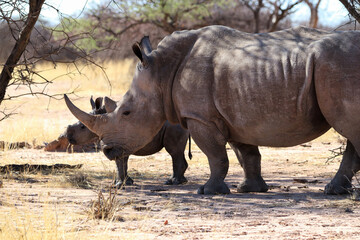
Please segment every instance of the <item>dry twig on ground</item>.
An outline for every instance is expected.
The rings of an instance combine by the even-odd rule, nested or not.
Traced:
[[[116,212],[121,208],[121,206],[120,202],[116,199],[117,193],[117,188],[112,188],[110,185],[109,189],[109,193],[108,197],[104,196],[104,195],[100,189],[96,200],[92,202],[89,212],[90,217],[93,219],[97,219],[113,221],[113,220],[122,221],[123,221],[123,218],[119,216],[116,216]]]
[[[329,163],[327,162],[331,161],[340,156],[343,156],[344,152],[346,148],[346,146],[344,142],[341,146],[333,149],[328,150],[331,152],[331,156],[327,158],[326,162],[324,163]]]

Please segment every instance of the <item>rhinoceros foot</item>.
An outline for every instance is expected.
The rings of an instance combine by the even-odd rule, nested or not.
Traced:
[[[350,182],[349,181],[345,182],[346,183],[342,185],[337,183],[333,181],[330,182],[330,183],[325,186],[324,193],[328,195],[332,195],[347,194],[351,192],[351,188],[352,186]]]
[[[165,185],[178,185],[183,184],[188,182],[186,178],[183,176],[181,177],[177,177],[179,178],[173,177],[169,179],[165,182]]]
[[[229,188],[223,180],[219,181],[212,180],[210,179],[207,183],[199,188],[197,192],[199,194],[213,195],[216,194],[230,194],[230,190]]]
[[[134,184],[134,181],[129,177],[127,177],[125,181],[125,182],[121,180],[115,180],[114,183],[113,187],[119,189],[123,187],[124,186],[129,186]]]
[[[237,192],[241,193],[250,192],[267,192],[268,190],[268,186],[262,178],[261,177],[257,179],[247,179],[243,182],[239,184],[237,188]]]

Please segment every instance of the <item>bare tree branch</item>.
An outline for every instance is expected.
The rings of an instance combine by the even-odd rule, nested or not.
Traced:
[[[321,2],[321,0],[315,0],[315,3],[310,0],[304,0],[306,4],[307,4],[310,9],[311,15],[310,13],[310,17],[309,26],[313,28],[316,28],[318,24],[318,12],[319,6]]]
[[[339,0],[344,6],[352,17],[358,22],[360,23],[360,17],[359,8],[360,4],[359,0]]]
[[[291,14],[294,7],[301,3],[304,0],[298,0],[290,4],[288,3],[286,7],[284,7],[285,1],[279,0],[273,0],[267,2],[274,7],[270,15],[268,21],[268,31],[271,32],[276,31],[278,26],[279,22]]]
[[[4,66],[0,75],[0,105],[4,98],[7,86],[12,76],[13,71],[16,65],[24,51],[29,41],[32,29],[33,29],[38,18],[43,4],[45,0],[30,0],[29,5],[29,13],[23,29],[20,34],[20,36]]]
[[[2,121],[6,119],[11,117],[11,116],[16,114],[15,111],[16,110],[12,110],[9,114],[7,111],[7,109],[3,109],[5,110],[0,110],[0,116],[1,114],[0,121]]]
[[[280,22],[294,12],[292,12],[295,6],[296,6],[304,0],[298,0],[289,4],[289,1],[279,0],[238,0],[251,11],[253,15],[254,27],[253,33],[260,32],[261,21],[265,18],[267,18],[266,25],[266,31],[271,32],[277,30]],[[263,13],[266,11],[267,15]]]
[[[88,52],[78,44],[82,39],[92,38],[92,31],[71,32],[67,30],[64,22],[55,27],[46,27],[43,23],[38,21],[41,9],[44,4],[50,7],[54,10],[62,17],[63,15],[59,10],[41,0],[14,0],[12,1],[0,0],[0,28],[2,40],[10,47],[4,48],[5,50],[9,49],[12,51],[4,55],[4,51],[2,51],[2,58],[4,63],[0,77],[0,102],[22,97],[29,95],[36,96],[40,95],[48,97],[49,99],[61,99],[63,93],[50,94],[47,90],[48,86],[57,78],[62,76],[55,77],[52,79],[47,79],[44,74],[35,68],[35,64],[43,62],[50,62],[55,66],[59,63],[67,63],[72,64],[75,68],[76,74],[82,74],[82,68],[90,64],[100,68],[107,80],[111,89],[111,84],[104,68],[95,61],[92,55],[103,49],[97,49],[96,51]],[[25,92],[6,94],[6,89],[11,86],[15,90],[21,86],[27,86],[27,91]],[[14,113],[3,107],[0,111],[0,121],[4,120]],[[79,60],[81,60],[81,69],[78,65]],[[62,74],[70,77],[70,73]],[[73,90],[69,94],[75,94]],[[85,4],[82,10],[85,11]],[[71,21],[76,21],[72,17]],[[34,85],[37,87],[35,91]]]

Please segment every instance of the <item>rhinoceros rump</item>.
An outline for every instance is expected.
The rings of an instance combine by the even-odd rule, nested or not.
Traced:
[[[172,125],[167,120],[160,130],[152,140],[152,141],[132,155],[145,156],[153,154],[159,151],[163,148],[171,155],[173,166],[173,176],[164,183],[168,185],[175,185],[187,182],[187,179],[183,176],[188,166],[184,153],[189,135],[188,131],[184,129],[179,125]],[[68,140],[71,144],[80,145],[88,144],[98,140],[98,136],[87,128],[80,122],[68,126],[65,134]],[[118,180],[115,184],[116,187],[120,187],[124,184],[129,185],[133,184],[133,180],[127,175],[128,156],[115,159],[118,173]],[[105,100],[110,108],[106,109],[103,104],[103,98],[100,97],[93,101],[92,97],[90,101],[92,108],[91,114],[104,114],[107,112],[112,112],[116,103],[109,98],[105,97]],[[189,150],[189,158],[191,158],[190,148]]]
[[[176,32],[165,38],[160,42],[156,50],[148,54],[138,43],[133,46],[134,52],[140,60],[135,70],[132,85],[114,112],[101,116],[92,116],[76,108],[69,100],[65,98],[69,108],[76,117],[100,136],[103,148],[116,156],[128,155],[138,150],[154,137],[166,119],[173,123],[179,123],[190,131],[191,136],[208,158],[211,172],[208,182],[199,188],[198,193],[210,194],[231,192],[224,181],[227,174],[229,164],[225,146],[228,141],[234,150],[245,173],[245,179],[238,187],[238,192],[267,191],[268,188],[261,175],[261,157],[257,146],[287,147],[309,141],[321,135],[332,127],[349,140],[339,171],[326,189],[326,193],[345,193],[354,174],[360,169],[360,123],[360,33],[355,31],[333,33],[300,27],[271,33],[251,34],[241,32],[222,26],[210,26],[196,30]]]

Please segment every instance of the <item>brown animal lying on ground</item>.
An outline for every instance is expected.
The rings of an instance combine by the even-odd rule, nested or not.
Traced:
[[[132,155],[145,156],[153,154],[159,151],[164,147],[171,156],[173,165],[173,176],[164,183],[168,185],[174,185],[186,183],[187,179],[183,176],[188,166],[187,162],[184,155],[184,151],[186,146],[188,138],[190,146],[190,137],[188,131],[184,130],[180,125],[173,125],[166,121],[154,138],[145,146],[134,153]],[[100,138],[80,122],[76,123],[68,126],[64,136],[65,136],[70,143],[75,145],[82,145],[92,143]],[[116,165],[117,165],[118,179],[115,184],[115,186],[120,187],[124,184],[129,185],[133,184],[133,180],[127,175],[128,161],[128,156],[121,159],[115,159]],[[104,98],[96,98],[95,103],[91,97],[90,101],[92,108],[91,114],[105,114],[107,111],[102,103]],[[191,153],[189,149],[189,158],[191,158]],[[112,102],[113,106],[115,106],[116,102]],[[109,111],[113,111],[113,109],[108,109]]]
[[[44,150],[50,152],[70,152],[68,153],[75,152],[95,152],[100,150],[101,149],[99,145],[98,141],[89,142],[85,144],[79,145],[71,145],[68,140],[66,136],[66,132],[57,137],[59,138],[45,145]]]

